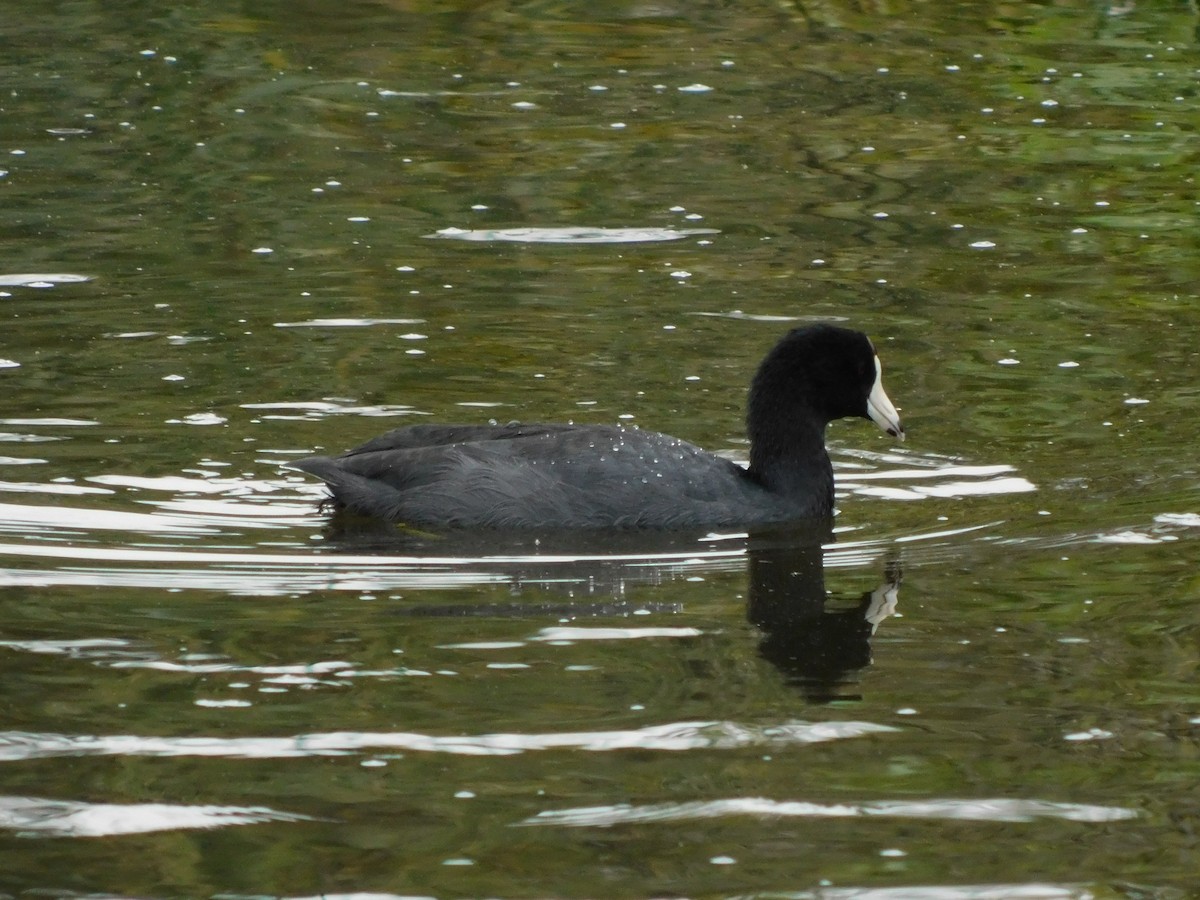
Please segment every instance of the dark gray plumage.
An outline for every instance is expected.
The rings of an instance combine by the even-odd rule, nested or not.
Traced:
[[[554,424],[464,425],[414,425],[393,430],[337,457],[311,456],[288,465],[326,481],[337,506],[353,512],[417,526],[485,528],[679,528],[693,526],[742,526],[821,518],[832,515],[834,474],[824,445],[824,427],[836,417],[867,416],[902,441],[900,419],[882,387],[875,350],[863,333],[828,325],[815,325],[790,331],[764,359],[751,385],[747,419],[751,464],[746,468],[668,435],[617,426]]]

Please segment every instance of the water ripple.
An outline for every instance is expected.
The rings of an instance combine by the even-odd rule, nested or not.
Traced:
[[[474,230],[449,227],[424,237],[430,238],[477,242],[564,243],[574,244],[589,243],[640,243],[678,240],[697,235],[718,234],[720,230],[707,228],[678,229],[645,227],[641,228],[571,227],[538,227]]]
[[[309,552],[275,553],[224,551],[197,551],[135,547],[100,547],[83,545],[0,543],[0,555],[56,559],[59,567],[51,569],[0,567],[0,586],[90,586],[200,588],[242,594],[275,595],[316,590],[379,591],[413,588],[453,588],[513,582],[522,566],[537,564],[540,573],[522,573],[518,579],[526,583],[551,579],[585,583],[587,576],[557,571],[559,567],[602,562],[634,568],[643,564],[656,570],[700,570],[728,563],[744,565],[744,547],[671,553],[571,554],[535,556],[503,555],[484,557],[373,555],[322,555]],[[99,564],[66,566],[64,560]],[[112,514],[116,516],[137,516],[132,513]]]
[[[823,887],[815,891],[806,890],[787,892],[772,891],[768,894],[732,895],[730,900],[754,900],[768,896],[774,900],[1095,900],[1096,894],[1090,887],[1036,882],[1029,883],[940,885],[913,885],[893,888]],[[282,897],[279,900],[432,900],[429,896],[370,892],[324,893],[318,896]],[[221,896],[227,900],[259,900],[258,896],[225,893]]]
[[[778,801],[762,798],[733,798],[718,800],[636,806],[626,804],[545,811],[520,823],[526,825],[548,825],[572,827],[605,827],[623,824],[689,821],[737,816],[822,818],[887,817],[1003,822],[1030,822],[1043,817],[1082,822],[1108,822],[1137,818],[1139,812],[1126,808],[1007,798],[985,799],[934,799],[919,801],[886,801],[858,804],[822,804],[799,801]]]
[[[918,500],[932,497],[951,498],[1032,492],[1037,490],[1036,486],[1026,478],[1010,474],[1016,469],[1008,465],[944,465],[935,469],[925,468],[898,468],[882,471],[846,473],[839,479],[838,487],[862,496],[899,500]],[[873,485],[863,483],[888,480],[917,481],[938,478],[937,483],[896,486]]]
[[[958,885],[914,885],[890,888],[823,887],[816,891],[770,894],[777,900],[1096,900],[1096,895],[1090,887],[1032,882],[1028,883]]]
[[[67,273],[26,273],[14,274],[0,273],[0,286],[52,287],[57,284],[80,283],[91,281],[91,276]]]
[[[21,796],[0,796],[0,829],[15,830],[23,836],[78,837],[95,837],[136,834],[181,829],[203,829],[274,822],[318,821],[307,816],[281,812],[265,807],[187,806],[157,803],[147,804],[109,804],[68,801]]]
[[[703,632],[695,627],[592,627],[556,626],[541,629],[531,640],[537,641],[570,643],[582,640],[622,640],[644,638],[677,637],[699,637]]]
[[[161,737],[130,735],[102,736],[0,731],[0,763],[60,757],[99,756],[203,757],[262,759],[351,755],[362,751],[393,750],[477,756],[513,755],[527,752],[568,749],[598,752],[629,749],[671,751],[821,743],[899,730],[893,727],[869,722],[789,722],[771,726],[751,726],[725,721],[669,723],[625,730],[536,734],[501,733],[454,736],[440,736],[412,733],[325,732],[285,737]]]

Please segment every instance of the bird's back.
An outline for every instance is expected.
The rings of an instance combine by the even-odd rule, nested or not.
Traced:
[[[778,521],[821,514],[819,510],[800,509],[765,491],[745,469],[728,460],[667,435],[615,426],[513,424],[492,426],[420,425],[394,430],[338,457],[313,457],[289,464],[325,480],[338,503],[355,512],[415,525],[504,528],[662,528]]]

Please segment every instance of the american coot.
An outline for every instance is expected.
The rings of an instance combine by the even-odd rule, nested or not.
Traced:
[[[867,417],[900,441],[905,435],[897,412],[882,386],[879,361],[871,341],[860,332],[820,323],[792,330],[767,354],[750,386],[747,417],[750,457],[748,469],[672,436],[620,426],[563,424],[417,425],[395,429],[337,457],[309,457],[287,464],[322,479],[330,488],[336,506],[356,513],[425,527],[578,529],[589,528],[682,528],[694,526],[745,526],[826,518],[832,515],[834,488],[832,467],[823,442],[826,424],[840,417]]]

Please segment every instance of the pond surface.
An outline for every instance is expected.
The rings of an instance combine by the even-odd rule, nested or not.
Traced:
[[[1200,770],[1197,389],[1200,19],[1190,3],[431,3],[63,4],[32,0],[5,22],[0,130],[0,711],[0,894],[19,897],[394,897],[1131,898],[1196,896]],[[742,404],[757,361],[785,329],[812,320],[844,321],[873,335],[910,437],[901,447],[865,422],[830,428],[840,510],[834,533],[438,537],[333,524],[318,509],[322,488],[280,464],[414,421],[569,420],[653,427],[743,460]]]

